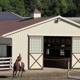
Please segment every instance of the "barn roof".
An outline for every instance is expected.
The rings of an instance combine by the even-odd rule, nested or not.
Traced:
[[[24,19],[22,17],[12,12],[0,12],[0,21],[7,20],[13,20]]]
[[[25,19],[17,20],[12,20],[4,21],[0,21],[0,35],[2,35],[16,30],[23,28],[27,26],[27,27],[36,23],[49,19],[51,17],[46,17],[42,18],[34,18],[36,19],[32,18]]]
[[[37,18],[33,19],[35,18],[30,18],[18,20],[12,20],[4,21],[0,21],[0,35],[5,35],[3,36],[10,34],[21,30],[24,29],[35,26],[36,25],[42,24],[43,23],[54,19],[58,19],[58,18],[63,20],[67,22],[75,25],[76,26],[80,27],[80,24],[77,23],[66,18],[59,16],[55,16],[57,17],[43,17]]]

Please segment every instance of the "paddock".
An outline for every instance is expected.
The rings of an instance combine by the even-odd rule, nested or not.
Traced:
[[[52,79],[57,80],[74,80],[76,79],[68,78],[67,75],[67,69],[51,68],[45,68],[42,70],[25,70],[27,71],[23,73],[23,77],[21,79],[20,77],[14,78],[12,76],[12,71],[2,71],[0,74],[0,79],[3,80],[26,80],[24,79],[31,80],[54,80]],[[78,77],[80,74],[76,74]],[[74,72],[74,74],[75,74],[75,73]]]

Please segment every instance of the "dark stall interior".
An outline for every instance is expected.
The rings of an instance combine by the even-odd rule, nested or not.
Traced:
[[[45,36],[44,39],[44,67],[48,67],[61,68],[67,68],[68,64],[68,60],[72,59],[71,58],[72,46],[72,38],[70,37],[51,37]]]

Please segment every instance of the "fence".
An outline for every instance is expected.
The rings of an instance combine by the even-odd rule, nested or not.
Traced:
[[[0,70],[11,70],[12,68],[12,57],[1,57],[0,60]]]

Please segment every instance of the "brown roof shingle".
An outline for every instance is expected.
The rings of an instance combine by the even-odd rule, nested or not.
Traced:
[[[14,20],[4,21],[0,21],[0,35],[1,35],[14,31],[22,28],[27,27],[34,24],[51,18],[53,17],[42,17],[44,18],[39,18],[31,19],[31,18],[20,20]]]

